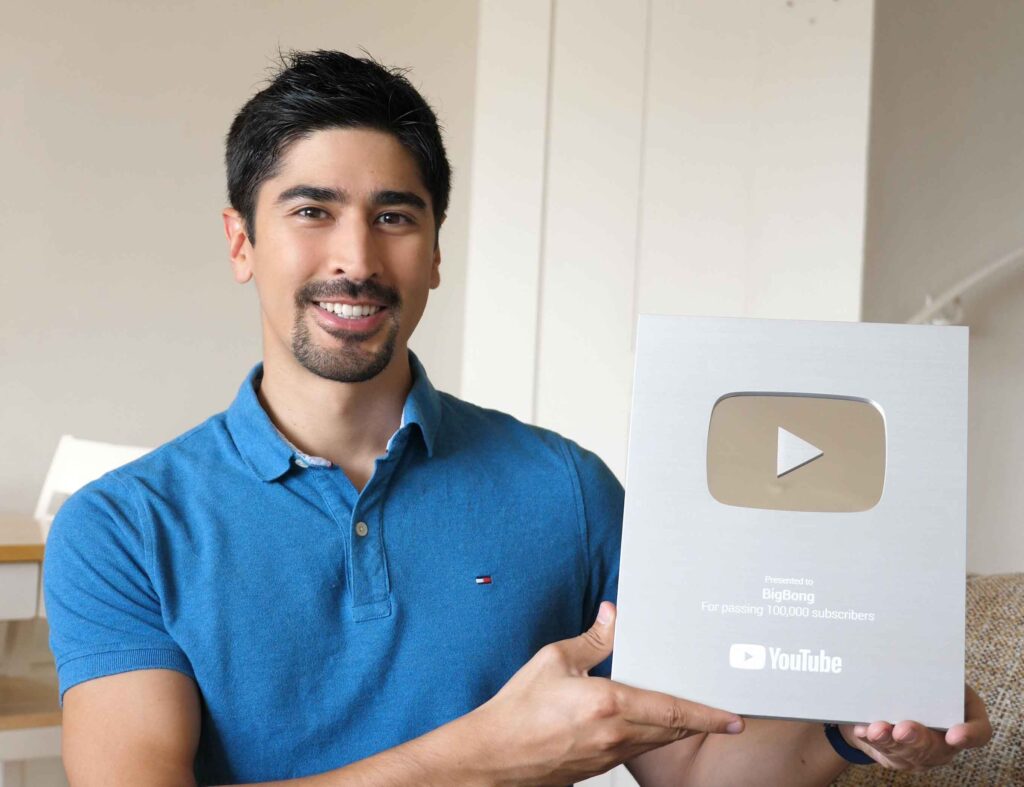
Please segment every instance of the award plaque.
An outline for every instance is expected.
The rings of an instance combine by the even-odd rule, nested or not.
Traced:
[[[940,729],[963,721],[966,518],[968,329],[962,327],[716,318],[642,316],[639,323],[629,445],[613,679],[751,716],[843,722],[915,720]]]

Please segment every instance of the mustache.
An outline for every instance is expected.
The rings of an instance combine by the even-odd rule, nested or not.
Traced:
[[[343,297],[355,300],[371,300],[388,307],[392,307],[400,304],[401,300],[397,291],[372,279],[357,283],[347,279],[337,279],[324,282],[311,282],[300,289],[296,297],[296,303],[300,308],[310,301],[320,301]]]

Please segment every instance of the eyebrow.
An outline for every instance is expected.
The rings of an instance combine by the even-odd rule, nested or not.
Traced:
[[[350,200],[347,192],[341,189],[301,184],[289,188],[282,192],[275,200],[275,204],[283,204],[298,199],[307,199],[319,202],[332,202],[344,204]],[[379,206],[403,205],[425,210],[427,205],[423,198],[413,192],[396,190],[380,190],[373,193],[371,197],[372,204]]]
[[[281,204],[298,199],[308,199],[320,202],[346,202],[348,198],[344,191],[336,189],[302,184],[291,187],[279,194],[275,201],[276,204]]]
[[[418,195],[413,192],[405,191],[384,190],[373,193],[373,203],[378,206],[403,205],[425,210],[427,206],[425,201]]]

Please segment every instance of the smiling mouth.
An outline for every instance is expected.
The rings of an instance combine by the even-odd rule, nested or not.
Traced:
[[[315,301],[310,304],[315,308],[315,320],[321,329],[336,339],[348,341],[357,341],[368,340],[379,333],[389,321],[391,313],[390,307],[375,303],[346,303],[330,301]]]
[[[341,319],[357,321],[373,316],[386,307],[376,304],[354,304],[334,302],[316,302],[316,305],[321,309]]]

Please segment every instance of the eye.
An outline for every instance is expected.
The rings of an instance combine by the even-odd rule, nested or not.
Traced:
[[[328,217],[327,212],[321,208],[308,206],[307,207],[303,207],[294,212],[295,214],[303,218],[318,220],[324,219]]]
[[[404,214],[395,212],[386,212],[377,217],[377,221],[380,223],[390,225],[400,225],[413,223],[411,218],[410,218]]]

